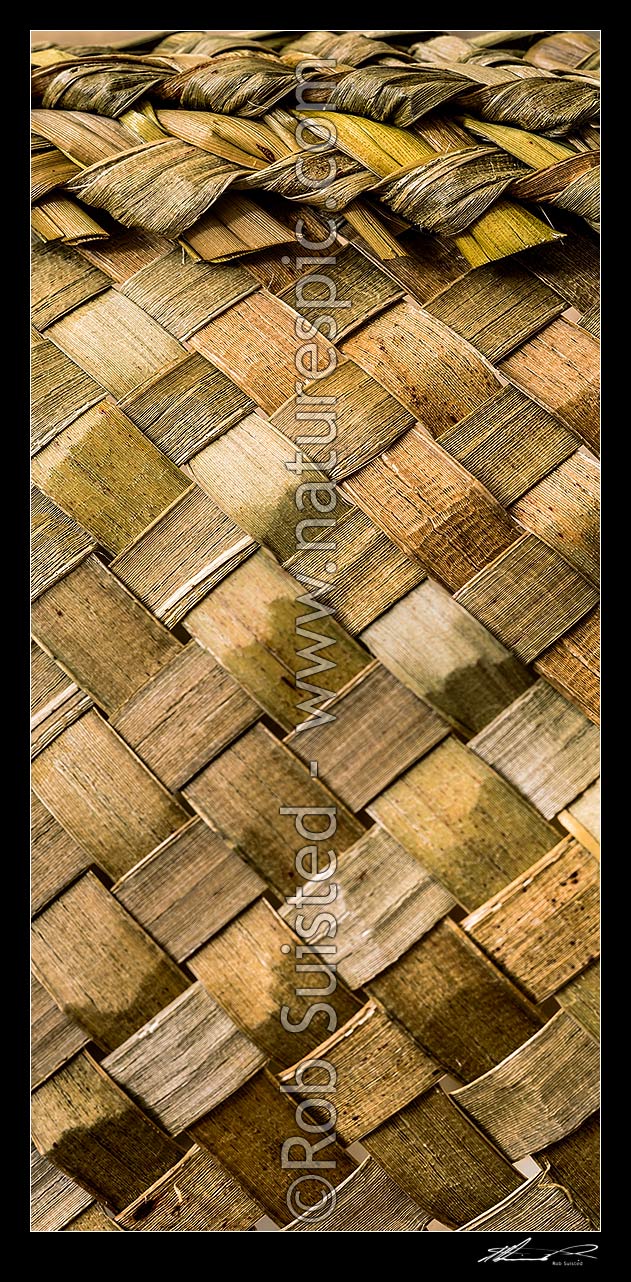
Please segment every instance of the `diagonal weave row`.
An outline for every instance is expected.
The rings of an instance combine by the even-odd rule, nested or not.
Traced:
[[[424,33],[184,33],[140,51],[37,49],[33,56],[33,881],[33,1225],[36,1231],[249,1231],[265,1214],[286,1231],[420,1231],[434,1219],[458,1231],[584,1229],[598,1217],[598,449],[597,46],[582,33],[487,33],[475,42]],[[299,1214],[322,1198],[322,1181],[308,1173],[296,1202],[285,1143],[327,1123],[327,1071],[336,1070],[335,1115],[325,1219]],[[290,807],[335,811],[336,834],[309,848]],[[335,847],[335,904],[322,911],[323,859]]]

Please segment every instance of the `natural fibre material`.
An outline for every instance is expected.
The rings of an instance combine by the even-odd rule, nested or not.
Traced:
[[[435,1222],[459,1232],[581,1230],[598,1224],[598,158],[598,46],[583,32],[487,32],[470,40],[438,32],[186,32],[123,48],[37,47],[33,54],[33,680],[33,1227],[35,1231],[251,1231],[265,1215],[281,1231],[424,1232]]]

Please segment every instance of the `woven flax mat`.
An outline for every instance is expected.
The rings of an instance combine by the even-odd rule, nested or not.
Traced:
[[[488,32],[468,40],[441,32],[176,32],[122,48],[36,46],[33,55],[33,649],[33,1227],[35,1231],[249,1231],[265,1222],[269,1231],[583,1230],[598,1224],[598,1141],[598,47],[587,33]]]

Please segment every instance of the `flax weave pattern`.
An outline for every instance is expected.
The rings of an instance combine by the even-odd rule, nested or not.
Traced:
[[[425,1231],[433,1220],[459,1232],[577,1230],[598,1226],[599,528],[598,44],[584,33],[490,32],[472,40],[435,32],[178,32],[129,50],[40,47],[33,52],[32,566],[33,1222],[34,1231],[251,1231],[264,1215],[285,1231]],[[326,1073],[312,1059],[335,1067],[335,1125],[326,1216],[301,1214],[281,1152],[303,1117],[325,1121]],[[287,807],[335,810],[335,966],[322,979],[328,933],[317,923],[322,882],[295,873],[302,837]],[[311,397],[336,406],[335,440],[304,425]],[[302,1207],[319,1204],[323,1186],[311,1171],[301,1185]],[[334,532],[318,518],[334,494]]]

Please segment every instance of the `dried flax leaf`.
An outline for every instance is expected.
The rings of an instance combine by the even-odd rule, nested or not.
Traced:
[[[340,209],[374,186],[373,176],[342,152],[327,151],[325,155],[307,154],[298,167],[295,155],[286,156],[263,169],[239,180],[238,185],[246,190],[260,188],[292,200],[302,200],[317,208],[321,207],[326,210]]]
[[[600,129],[598,121],[585,126],[568,136],[567,141],[579,151],[600,150]]]
[[[535,169],[544,169],[551,165],[576,155],[574,148],[568,144],[567,140],[562,143],[554,139],[511,126],[482,121],[465,113],[460,119],[462,123],[471,133],[499,147],[522,162]]]
[[[351,989],[356,989],[387,968],[454,906],[454,900],[447,890],[424,869],[421,864],[376,824],[361,839],[342,854],[336,867],[337,887],[336,918],[338,925],[336,964],[338,972]],[[321,881],[305,883],[303,907],[309,908],[309,895],[321,895]],[[296,910],[286,907],[281,914],[296,929]],[[327,938],[327,931],[321,927],[312,939]]]
[[[398,598],[389,610],[376,619],[361,635],[361,640],[398,679],[454,723],[465,736],[476,733],[531,683],[532,678],[525,668],[485,629],[456,603],[447,591],[432,579],[426,579],[419,587]],[[379,564],[372,549],[372,568]]]
[[[599,771],[599,737],[597,728],[578,709],[557,693],[547,681],[540,679],[471,741],[469,747],[531,800],[546,818],[551,818],[570,803],[597,778]]]
[[[89,858],[113,878],[119,877],[184,823],[187,816],[181,807],[160,785],[95,710],[89,710],[38,756],[33,766],[33,788],[40,800]]]
[[[337,63],[343,63],[350,67],[358,66],[365,62],[376,61],[384,57],[391,58],[393,51],[390,45],[383,41],[356,31],[335,32],[307,31],[283,47],[283,58],[290,57],[293,62],[295,56],[315,55],[319,58],[334,58]],[[397,56],[403,61],[409,61],[411,54],[402,50],[397,50]]]
[[[415,135],[429,145],[435,153],[445,154],[449,151],[459,150],[464,147],[476,145],[468,133],[458,121],[454,120],[447,114],[436,115],[432,113],[429,117],[423,119],[414,126]]]
[[[111,281],[103,272],[87,263],[80,255],[62,246],[35,247],[31,257],[32,303],[32,323],[41,332],[63,316],[109,287]]]
[[[161,127],[150,103],[146,101],[140,103],[137,109],[133,107],[123,113],[121,120],[129,129],[133,133],[144,142],[148,143],[162,141],[169,138],[169,132]]]
[[[90,555],[39,597],[32,610],[33,634],[94,700],[110,714],[117,708],[178,652],[180,645],[166,629],[128,593],[97,557]]]
[[[215,1163],[206,1151],[195,1146],[159,1180],[144,1192],[119,1215],[117,1222],[126,1232],[245,1232],[251,1230],[261,1215],[263,1208],[224,1170]]]
[[[439,437],[440,444],[482,482],[503,506],[508,506],[576,451],[577,441],[552,414],[548,413],[516,389],[509,386],[484,402],[480,409],[466,416]],[[449,300],[449,290],[433,301],[438,304]]]
[[[126,417],[116,406],[104,401],[78,418],[38,454],[33,465],[33,476],[39,487],[55,501],[63,502],[70,515],[80,522],[103,546],[116,555],[127,547],[188,488],[186,478]],[[106,479],[104,464],[106,457],[114,461]]]
[[[31,486],[32,596],[38,596],[60,578],[64,577],[71,569],[94,550],[95,542],[82,527],[64,513],[46,496],[34,486]]]
[[[291,1193],[286,1197],[295,1178],[295,1168],[281,1166],[279,1154],[286,1139],[294,1133],[296,1111],[290,1097],[280,1091],[276,1078],[264,1068],[224,1102],[189,1129],[190,1137],[211,1154],[214,1159],[232,1173],[242,1187],[250,1191],[279,1226],[289,1223],[293,1214]],[[336,1188],[356,1169],[355,1160],[329,1135],[326,1149],[327,1159],[334,1163],[327,1171],[327,1177]],[[302,1204],[309,1207],[322,1198],[322,1183],[319,1173],[315,1170],[304,1178],[300,1186]]]
[[[143,267],[169,253],[173,246],[171,242],[164,238],[148,232],[116,227],[105,245],[90,245],[81,248],[82,256],[106,273],[116,284],[122,284]]]
[[[90,300],[79,310],[68,314],[48,329],[47,336],[84,370],[96,379],[116,397],[121,397],[137,389],[151,376],[181,358],[183,349],[180,344],[137,306],[117,290],[110,289]],[[119,413],[116,406],[111,405],[112,414]]]
[[[456,36],[439,36],[415,46],[416,58],[423,63],[429,62],[444,68],[460,72],[476,84],[487,85],[499,85],[510,81],[522,71],[523,66],[515,50],[480,52],[469,40],[463,40]],[[535,76],[539,74],[533,69],[527,68],[531,75]]]
[[[599,1039],[600,1031],[600,962],[595,962],[575,977],[555,994],[556,999],[562,1008],[570,1013],[595,1039]]]
[[[121,1210],[146,1190],[147,1184],[171,1168],[181,1157],[181,1147],[152,1123],[113,1082],[94,1059],[82,1052],[38,1089],[33,1096],[32,1118],[34,1139],[38,1149],[93,1196],[113,1209]]]
[[[571,701],[592,721],[598,726],[600,718],[600,660],[599,656],[600,628],[600,611],[598,606],[560,638],[536,660],[533,666],[538,674],[544,677],[554,688]]]
[[[31,139],[30,141],[31,155],[36,155],[50,150],[51,146],[49,142],[36,131],[35,129],[31,128]]]
[[[445,885],[463,906],[472,909],[500,890],[509,881],[523,873],[554,844],[555,833],[525,798],[451,735],[414,765],[370,804],[368,812]],[[485,817],[483,826],[479,821],[481,811]]]
[[[404,1193],[398,1185],[372,1159],[368,1159],[333,1192],[327,1194],[311,1213],[307,1212],[284,1228],[282,1232],[420,1232],[430,1220],[430,1212],[422,1208]]]
[[[511,260],[507,260],[466,274],[426,304],[426,309],[464,337],[493,362],[524,342],[565,310],[565,300]],[[522,452],[527,452],[530,443],[527,439],[522,446]],[[494,492],[492,479],[489,489]]]
[[[530,200],[553,200],[560,195],[578,178],[599,166],[600,151],[581,151],[540,169],[535,172],[519,178],[512,184],[511,193],[521,199]]]
[[[125,226],[139,226],[174,238],[193,224],[217,199],[241,171],[225,161],[215,161],[205,152],[173,139],[139,147],[84,170],[68,188],[90,205],[104,209]]]
[[[419,425],[403,422],[398,436],[407,425],[416,435],[407,442],[412,455],[419,434],[438,436],[467,413],[478,408],[499,389],[499,381],[492,365],[470,344],[412,301],[404,299],[390,307],[354,333],[343,344],[343,351],[409,411]],[[364,440],[366,447],[359,463],[374,459],[375,468],[380,461],[370,440]],[[442,450],[437,449],[432,456],[449,467]],[[381,449],[395,442],[393,433],[379,444]],[[443,499],[442,506],[448,505],[448,500]],[[464,487],[469,488],[470,477]]]
[[[288,736],[287,745],[307,763],[314,759],[326,763],[320,770],[322,781],[355,811],[360,810],[417,759],[436,745],[448,732],[448,725],[421,700],[394,678],[388,670],[377,662],[368,667],[326,706],[332,710],[333,718],[322,725],[309,726]]]
[[[454,1076],[465,1082],[478,1077],[521,1046],[544,1022],[532,1005],[470,941],[450,917],[444,917],[433,929],[367,986],[367,991],[378,998],[394,1018]]]
[[[239,423],[253,408],[253,401],[223,373],[200,354],[193,352],[160,370],[119,402],[126,416],[163,452],[179,466],[201,452],[208,443]]]
[[[588,332],[562,316],[552,322],[520,348],[502,361],[499,371],[521,390],[556,417],[596,455],[599,451],[600,409],[599,397],[600,343]]]
[[[544,37],[533,44],[524,56],[524,61],[542,69],[555,71],[582,66],[593,59],[599,52],[599,42],[588,32],[561,31],[550,34],[539,33]]]
[[[220,57],[181,73],[162,85],[160,96],[164,101],[178,102],[184,108],[203,109],[228,115],[261,116],[277,103],[295,90],[296,81],[292,71],[278,59],[252,53],[250,56]]]
[[[105,389],[50,341],[38,335],[31,348],[31,453],[35,454],[44,447],[85,410],[89,409],[105,397]]]
[[[359,509],[352,509],[339,519],[336,530],[336,570],[331,570],[330,552],[327,548],[327,531],[307,549],[296,552],[284,567],[297,578],[307,575],[322,585],[310,589],[314,600],[321,601],[331,608],[338,619],[351,634],[357,633],[424,578],[424,572],[420,564],[400,551]]]
[[[121,122],[92,112],[55,110],[43,108],[33,109],[31,120],[38,132],[72,161],[82,167],[94,165],[138,144],[134,134]]]
[[[597,305],[593,308],[589,309],[583,313],[579,322],[582,328],[584,328],[596,338],[600,340],[601,327],[600,324],[600,306]]]
[[[258,707],[232,678],[194,641],[183,647],[174,645],[166,660],[154,672],[153,677],[134,689],[110,722],[117,731],[145,762],[157,777],[172,791],[177,791],[254,722],[260,716]]]
[[[434,1217],[444,1224],[455,1228],[496,1202],[504,1194],[508,1194],[521,1185],[521,1176],[484,1138],[458,1109],[439,1085],[413,1101],[364,1140],[364,1145],[376,1160],[408,1195],[430,1208]]]
[[[126,909],[177,962],[183,961],[264,892],[267,886],[252,868],[234,851],[200,817],[191,820],[137,864],[117,882],[113,892]]]
[[[292,240],[292,230],[274,217],[268,209],[264,208],[249,197],[233,190],[222,196],[210,211],[206,213],[185,232],[180,239],[183,248],[196,259],[211,262],[221,262],[244,255],[286,244]]]
[[[87,1034],[82,1030],[59,1008],[53,999],[35,978],[31,976],[31,1047],[33,1087],[37,1086],[77,1053],[89,1040]]]
[[[31,1165],[32,1215],[31,1226],[33,1232],[48,1232],[61,1231],[65,1225],[90,1204],[91,1198],[89,1194],[44,1157],[33,1147],[31,1151]]]
[[[329,1109],[320,1107],[326,1102],[318,1098],[318,1088],[325,1087],[330,1079],[330,1064],[336,1071],[336,1131],[346,1145],[361,1139],[414,1099],[435,1085],[441,1075],[439,1065],[411,1039],[399,1024],[389,1018],[381,1007],[371,1000],[321,1044],[317,1057],[310,1055],[280,1074],[281,1083],[293,1086],[292,1098],[310,1100],[309,1107],[316,1121],[329,1122]]]
[[[527,871],[527,876],[519,878],[464,920],[462,926],[500,967],[508,973],[533,1001],[542,1002],[554,994],[596,958],[598,951],[598,861],[571,838],[566,838]]]
[[[597,1043],[568,1013],[560,1011],[514,1053],[479,1079],[453,1092],[453,1098],[498,1145],[511,1160],[515,1161],[565,1137],[589,1117],[598,1108],[599,1088],[599,1056]]]
[[[599,307],[600,285],[599,279],[600,273],[599,246],[594,236],[579,228],[574,222],[570,228],[569,220],[560,215],[558,220],[561,228],[565,228],[570,233],[553,245],[541,248],[536,253],[525,255],[521,261],[530,271],[556,291],[567,303],[582,313]]]
[[[494,204],[521,170],[520,164],[494,148],[470,147],[436,159],[419,169],[405,170],[379,184],[376,194],[394,210],[424,231],[456,236],[464,231]]]
[[[293,892],[295,884],[295,856],[301,847],[301,837],[288,831],[286,817],[280,813],[278,800],[283,788],[305,797],[305,802],[317,807],[331,805],[332,795],[302,763],[259,722],[210,763],[186,788],[187,799],[206,821],[223,834],[230,846],[240,852],[282,899]],[[337,802],[336,849],[343,852],[361,836],[362,827],[341,802]]]
[[[525,207],[505,199],[501,199],[472,225],[464,236],[456,238],[456,243],[473,268],[541,244],[560,240],[563,236]]]
[[[343,482],[343,489],[400,548],[420,561],[427,571],[454,591],[467,582],[480,566],[514,542],[516,529],[499,504],[424,431],[414,427],[373,462],[368,463],[354,476]],[[448,525],[450,529],[449,540],[443,533]]]
[[[33,77],[33,91],[36,96],[42,95],[41,99],[43,108],[59,108],[93,111],[106,116],[117,117],[130,107],[136,100],[157,87],[169,73],[169,63],[159,59],[147,59],[121,55],[105,55],[94,58],[88,55],[35,73]]]
[[[519,498],[509,511],[523,527],[537,535],[588,579],[598,585],[599,578],[600,462],[582,446]]]
[[[463,585],[456,593],[456,599],[526,663],[536,658],[598,603],[598,590],[559,554],[533,534],[523,534]]]
[[[208,111],[163,108],[157,110],[157,120],[167,133],[244,168],[262,169],[286,155],[288,147],[265,119],[259,120],[222,115]]]
[[[583,218],[596,232],[600,231],[600,169],[592,167],[569,183],[564,191],[555,197],[554,202],[559,207]]]
[[[551,1233],[584,1232],[590,1228],[590,1221],[571,1201],[561,1183],[554,1183],[542,1172],[491,1209],[456,1231],[461,1232],[475,1232],[479,1233],[502,1232],[522,1233],[530,1231]]]
[[[369,204],[361,200],[355,200],[345,211],[346,222],[358,233],[369,249],[376,253],[382,263],[406,256],[406,251],[400,245],[396,238],[387,230],[382,219]]]
[[[33,639],[31,645],[31,712],[32,722],[50,703],[63,700],[71,687],[68,677],[48,653],[39,647]]]
[[[310,1057],[332,1027],[343,1029],[360,1009],[358,999],[338,983],[328,997],[329,1007],[314,1003],[312,990],[327,986],[332,973],[307,946],[301,955],[305,968],[302,988],[296,991],[296,948],[300,946],[296,937],[267,900],[261,898],[239,915],[188,960],[188,967],[211,995],[269,1058],[274,1072],[295,1063],[296,1056]],[[284,1005],[292,1011],[291,1023],[282,1024],[278,1013]],[[417,1052],[427,1076],[427,1058]]]
[[[337,83],[328,96],[329,110],[361,116],[404,128],[411,125],[422,116],[469,88],[471,84],[464,75],[441,68],[412,66],[404,67],[364,66],[348,73]]]
[[[257,289],[259,284],[241,264],[209,266],[186,259],[183,263],[181,253],[175,250],[132,275],[122,286],[121,292],[130,298],[172,335],[182,341],[190,338],[194,332],[214,317]]]
[[[186,616],[186,628],[239,682],[277,723],[289,730],[305,720],[304,701],[297,705],[295,679],[305,666],[298,649],[300,641],[295,632],[296,620],[304,611],[298,600],[295,581],[279,567],[269,553],[260,550],[246,560]],[[368,656],[331,616],[319,620],[319,631],[336,644],[336,669],[326,673],[327,689],[332,695],[366,667]]]
[[[330,478],[337,480],[356,472],[412,427],[414,407],[404,408],[405,398],[397,395],[399,388],[385,390],[385,380],[381,381],[352,360],[344,359],[333,372],[320,380],[318,384],[306,383],[306,391],[337,398],[337,459],[327,471]],[[278,408],[274,406],[273,425],[296,445],[304,433],[304,411],[297,396],[289,396],[296,384],[287,389],[288,398]],[[329,454],[328,445],[314,444],[310,456],[315,463],[326,462]],[[360,333],[369,333],[369,327]]]
[[[195,333],[189,344],[222,370],[269,415],[280,409],[297,390],[297,357],[304,344],[296,325],[296,313],[286,304],[266,291],[258,290],[215,318]],[[332,394],[323,386],[346,368],[346,364],[322,333],[314,334],[310,338],[308,372],[314,379],[319,375],[318,395]],[[304,424],[300,423],[297,435],[304,434]],[[334,370],[334,374],[322,377],[330,369]],[[318,462],[318,452],[316,448],[313,461]]]
[[[53,45],[45,46],[37,44],[32,47],[31,56],[31,65],[35,67],[44,67],[67,60],[67,49],[63,50]]]
[[[576,1206],[587,1215],[592,1227],[598,1227],[600,1192],[599,1170],[600,1160],[600,1135],[599,1114],[595,1113],[585,1121],[581,1127],[558,1142],[549,1146],[542,1152],[536,1155],[536,1160],[549,1169],[549,1176],[569,1192]]]
[[[32,640],[31,645],[31,754],[33,758],[59,735],[69,725],[78,719],[93,704],[90,696],[79,688],[57,662]]]
[[[224,578],[257,548],[257,544],[212,503],[198,486],[193,485],[132,543],[111,565],[112,570],[149,609],[171,628],[177,623]]]
[[[598,858],[600,857],[600,816],[601,812],[600,787],[600,777],[565,810],[560,813],[558,817],[563,826],[580,842]]]
[[[591,120],[597,115],[599,107],[599,91],[588,84],[577,83],[566,78],[541,77],[513,80],[508,83],[481,88],[461,97],[466,109],[474,115],[495,123],[518,126],[530,132],[561,136]]]
[[[294,521],[296,485],[287,470],[288,446],[286,438],[258,415],[250,414],[194,456],[189,466],[191,474],[206,493],[253,538],[269,547],[281,561],[287,560],[297,549]],[[309,470],[310,484],[320,483],[324,495],[330,496],[331,490],[325,474],[314,465]],[[335,507],[337,521],[351,509],[340,495]]]
[[[210,996],[200,982],[190,986],[104,1059],[103,1068],[143,1109],[171,1134],[179,1134],[237,1090],[264,1064],[266,1058]]]
[[[314,271],[304,274],[304,263],[298,268],[297,279],[287,288],[279,288],[278,295],[296,311],[307,318],[319,302],[325,309],[327,305],[326,295],[332,291],[348,305],[341,309],[336,320],[335,340],[337,344],[354,329],[399,299],[404,292],[403,287],[384,272],[381,266],[377,266],[367,254],[350,245],[344,248],[340,245],[332,263],[327,265],[326,278],[322,278],[316,257]],[[400,255],[401,250],[394,238],[389,236]]]
[[[65,1232],[77,1231],[96,1232],[118,1232],[122,1231],[117,1225],[113,1218],[106,1214],[100,1205],[94,1203],[89,1206],[61,1230]]]
[[[33,791],[31,797],[31,874],[32,878],[31,897],[31,911],[33,915],[40,911],[68,885],[87,869],[90,863],[90,856],[73,839],[56,820]]]
[[[34,973],[64,1011],[79,1024],[102,1049],[112,1050],[146,1021],[155,1016],[174,999],[189,988],[190,980],[141,928],[109,893],[92,871],[88,871],[67,890],[62,900],[55,901],[34,919],[32,931],[32,961]]]
[[[336,145],[381,177],[386,177],[401,166],[406,167],[424,164],[431,160],[435,153],[433,148],[409,131],[349,113],[335,113],[334,118]],[[308,113],[295,112],[299,119]],[[324,119],[328,122],[328,112]],[[314,118],[309,114],[309,120]]]
[[[259,41],[247,38],[245,34],[238,31],[233,34],[196,31],[173,31],[162,40],[154,49],[155,54],[196,54],[208,56],[230,50],[251,50],[259,53],[263,48]]]
[[[50,669],[55,669],[56,679],[54,686],[51,680],[51,692],[53,697],[46,703],[35,710],[31,718],[31,758],[33,759],[59,736],[68,727],[81,717],[93,704],[89,695],[81,690],[51,658],[32,643],[34,648]]]
[[[57,149],[52,149],[34,155],[31,164],[31,202],[35,203],[57,188],[63,186],[79,172],[78,167]]]
[[[77,245],[96,240],[108,239],[109,233],[74,200],[64,197],[55,196],[46,198],[32,208],[30,224],[43,241],[61,241],[66,244]]]

